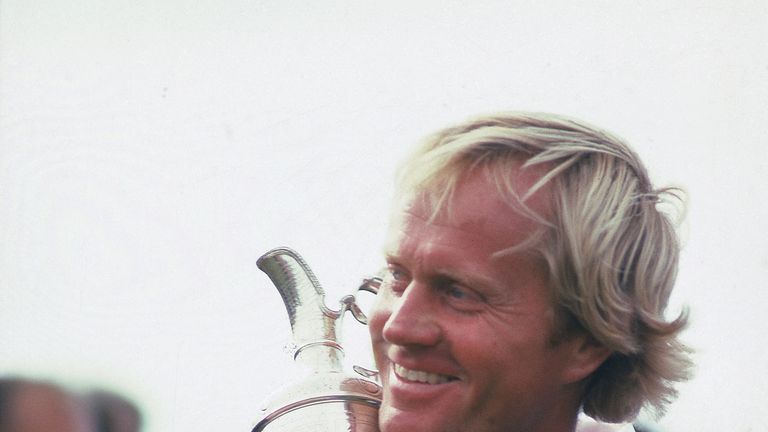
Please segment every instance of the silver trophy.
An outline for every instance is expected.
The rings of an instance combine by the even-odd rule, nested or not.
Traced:
[[[310,372],[305,378],[288,386],[270,398],[252,432],[378,432],[378,409],[381,403],[382,391],[380,385],[371,379],[376,373],[359,367],[353,368],[360,376],[344,372],[343,361],[344,354],[340,341],[341,322],[346,311],[350,311],[355,318],[363,324],[367,324],[367,319],[356,303],[353,294],[342,297],[339,310],[328,309],[324,301],[325,293],[309,267],[296,252],[288,248],[276,248],[263,255],[257,262],[257,266],[269,276],[281,295],[288,313],[295,347],[294,360],[304,365]],[[358,289],[376,293],[380,278],[365,279]]]

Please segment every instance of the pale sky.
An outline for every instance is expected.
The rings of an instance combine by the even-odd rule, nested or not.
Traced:
[[[697,374],[659,423],[670,431],[757,431],[768,422],[768,351],[765,347],[768,267],[768,207],[763,203],[768,179],[768,3],[761,1],[437,1],[411,2],[291,1],[1,0],[0,19],[0,373],[43,377],[78,386],[103,385],[137,399],[148,419],[146,432],[249,431],[263,398],[290,379],[289,324],[277,291],[254,263],[269,248],[288,244],[304,256],[330,294],[329,305],[379,267],[394,168],[418,138],[448,124],[477,114],[501,110],[549,111],[582,118],[625,137],[644,159],[657,185],[679,185],[689,193],[689,208],[682,230],[685,246],[672,310],[689,305],[692,325],[683,338],[696,349]],[[346,344],[353,360],[368,365],[366,330],[349,319]]]

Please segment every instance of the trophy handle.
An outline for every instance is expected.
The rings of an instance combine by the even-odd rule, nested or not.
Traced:
[[[359,287],[357,288],[356,293],[363,291],[370,292],[377,296],[378,291],[383,279],[379,276],[373,276],[375,277],[365,278]],[[351,297],[351,301],[348,302],[348,309],[356,320],[364,325],[368,325],[368,318],[356,302],[354,296],[346,296],[342,301],[343,302],[349,297]]]
[[[369,292],[375,295],[377,295],[383,279],[380,275],[379,275],[368,278],[365,278],[357,289],[356,294],[362,291]],[[352,368],[356,373],[364,377],[378,382],[379,378],[379,371],[366,368],[359,365],[353,365]],[[368,323],[368,318],[356,303],[355,302],[349,309],[355,319],[366,326]]]

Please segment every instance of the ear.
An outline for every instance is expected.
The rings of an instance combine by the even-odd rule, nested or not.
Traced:
[[[562,342],[569,346],[570,354],[569,361],[562,372],[562,378],[564,383],[574,383],[582,380],[586,378],[590,375],[612,354],[611,350],[598,342],[592,336],[582,333],[571,335],[570,340]]]

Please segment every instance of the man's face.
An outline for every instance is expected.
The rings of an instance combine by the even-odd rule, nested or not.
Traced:
[[[495,257],[494,253],[521,243],[538,227],[536,223],[518,214],[498,197],[495,186],[481,173],[474,173],[464,179],[453,198],[450,216],[442,212],[433,222],[428,222],[431,212],[419,199],[406,203],[394,216],[387,244],[388,271],[369,320],[374,352],[384,389],[380,418],[381,432],[553,431],[562,421],[563,413],[574,416],[578,401],[568,370],[571,348],[568,342],[552,347],[553,310],[547,284],[547,272],[544,263],[532,253],[518,252]],[[529,204],[535,209],[546,213],[547,194],[537,194]],[[532,179],[520,178],[527,186]]]

